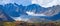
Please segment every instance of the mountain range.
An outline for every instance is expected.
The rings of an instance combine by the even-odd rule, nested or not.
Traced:
[[[40,5],[37,5],[37,4],[32,4],[27,6],[19,5],[15,3],[14,4],[9,3],[10,4],[0,5],[0,9],[3,11],[3,14],[5,14],[7,16],[7,20],[10,19],[10,22],[11,20],[16,20],[14,19],[15,17],[20,17],[20,16],[23,16],[21,18],[23,20],[24,19],[25,20],[25,19],[28,19],[27,21],[35,22],[38,21],[39,22],[43,20],[43,21],[56,21],[56,20],[60,20],[60,5],[54,6],[52,7],[45,8],[40,6]],[[32,12],[36,14],[43,14],[47,16],[33,16],[26,13],[27,10],[28,12]],[[8,17],[8,16],[10,16]],[[0,11],[1,12],[1,11]],[[1,14],[1,13],[0,13]],[[11,17],[10,17],[11,16]],[[13,18],[12,17],[13,17]],[[11,18],[11,19],[10,18]]]

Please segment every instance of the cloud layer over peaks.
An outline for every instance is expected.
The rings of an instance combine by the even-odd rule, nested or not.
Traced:
[[[21,3],[24,7],[25,6],[32,4],[37,4],[41,6],[47,8],[48,7],[57,6],[55,5],[60,5],[59,1],[60,3],[60,0],[22,0],[24,1],[20,0],[0,0],[0,4],[3,4],[1,5],[11,3],[16,3],[20,5]]]
[[[47,8],[45,7],[50,7],[58,5],[60,5],[60,2],[59,4],[60,0],[32,0],[32,4],[39,4],[41,6]]]

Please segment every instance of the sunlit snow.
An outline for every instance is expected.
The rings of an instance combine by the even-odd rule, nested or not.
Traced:
[[[29,11],[25,12],[29,15],[34,16],[47,16],[43,14],[36,14],[33,12],[27,12]]]

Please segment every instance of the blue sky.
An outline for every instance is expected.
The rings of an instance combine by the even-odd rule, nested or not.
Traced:
[[[0,4],[4,5],[2,4],[12,3],[16,3],[20,5],[20,4],[25,5],[23,6],[30,5],[31,4],[31,0],[0,0]]]
[[[31,0],[17,0],[13,1],[16,2],[18,4],[27,5],[31,4]]]

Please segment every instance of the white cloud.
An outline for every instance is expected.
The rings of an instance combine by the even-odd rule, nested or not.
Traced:
[[[43,14],[36,14],[33,12],[27,12],[29,11],[25,12],[29,15],[34,16],[47,16]]]
[[[46,7],[51,7],[55,5],[60,5],[59,1],[60,3],[60,0],[32,0],[32,4],[38,4],[43,7],[48,8]]]

